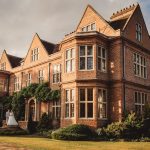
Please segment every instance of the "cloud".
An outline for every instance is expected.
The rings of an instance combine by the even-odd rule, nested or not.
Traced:
[[[81,18],[84,11],[87,5],[87,4],[91,4],[104,18],[109,19],[112,13],[117,11],[117,10],[137,2],[137,0],[60,0],[20,0],[0,0],[0,21],[1,19],[0,26],[0,51],[6,49],[10,53],[19,56],[24,56],[26,53],[29,47],[33,37],[36,32],[40,35],[40,37],[48,41],[53,42],[59,42],[63,38],[65,34],[69,33],[75,30],[76,27]],[[149,15],[150,11],[147,6],[150,5],[150,2],[145,1],[143,0],[139,0],[140,4],[142,5],[142,9],[144,13],[145,20],[149,20]],[[148,25],[150,22],[147,21]],[[150,28],[150,26],[147,27]]]

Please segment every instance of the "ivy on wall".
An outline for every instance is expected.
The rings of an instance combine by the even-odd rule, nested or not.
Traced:
[[[8,109],[12,109],[14,113],[17,120],[23,120],[23,119],[25,112],[25,99],[28,99],[32,97],[35,97],[37,101],[46,102],[53,100],[57,100],[60,99],[60,90],[51,90],[48,85],[48,83],[38,84],[35,83],[31,84],[27,87],[24,88],[20,91],[15,93],[14,92],[12,96],[7,96],[2,98],[3,108],[4,106],[4,112],[8,111],[6,110]]]

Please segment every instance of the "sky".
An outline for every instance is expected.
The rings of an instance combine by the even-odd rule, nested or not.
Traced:
[[[150,20],[149,16],[150,12],[150,0],[0,0],[0,55],[4,49],[10,54],[22,57],[26,57],[25,56],[30,46],[33,37],[37,32],[41,38],[48,41],[53,43],[57,43],[61,41],[66,34],[71,32],[75,30],[80,20],[87,5],[89,4],[93,6],[95,10],[99,12],[105,19],[109,20],[109,17],[115,12],[134,3],[135,4],[138,2],[140,5],[145,19],[148,30],[150,33]]]

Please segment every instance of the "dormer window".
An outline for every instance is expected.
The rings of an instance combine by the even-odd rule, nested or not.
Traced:
[[[90,24],[86,26],[85,25],[82,29],[82,33],[83,32],[95,31],[96,29],[96,25],[97,24],[93,23],[91,24]]]
[[[6,62],[5,62],[1,64],[1,70],[6,70]]]
[[[32,50],[31,55],[31,60],[33,61],[37,61],[39,58],[39,49],[38,48],[34,48],[36,49]]]
[[[136,24],[136,40],[140,42],[142,41],[142,26],[140,24]]]

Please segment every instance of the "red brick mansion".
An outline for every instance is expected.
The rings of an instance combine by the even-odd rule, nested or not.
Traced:
[[[1,96],[7,94],[11,94],[18,91],[32,83],[48,82],[51,89],[57,89],[61,91],[61,97],[59,101],[53,101],[45,103],[37,101],[34,97],[26,100],[25,113],[25,121],[28,120],[29,113],[32,113],[35,121],[38,121],[43,112],[52,113],[54,118],[60,118],[60,126],[63,127],[72,124],[80,123],[89,125],[94,127],[98,127],[109,121],[116,121],[121,120],[124,111],[134,111],[139,114],[142,114],[145,104],[150,102],[150,38],[139,4],[137,4],[121,10],[111,16],[109,21],[105,19],[89,5],[87,7],[75,31],[68,34],[57,44],[51,43],[42,39],[36,33],[30,45],[27,54],[23,59],[9,54],[4,50],[0,59],[0,86]]]

